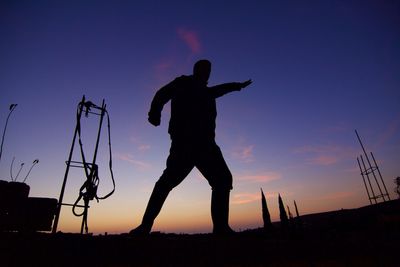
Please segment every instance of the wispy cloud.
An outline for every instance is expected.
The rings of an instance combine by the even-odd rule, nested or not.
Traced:
[[[114,153],[114,157],[118,159],[129,163],[141,169],[148,169],[152,166],[150,164],[140,160],[134,159],[133,155],[128,153]]]
[[[139,152],[145,152],[151,149],[151,146],[148,144],[142,141],[140,137],[135,136],[131,136],[130,138],[130,142],[134,144],[136,146],[136,150]]]
[[[231,202],[232,204],[239,205],[246,204],[254,202],[261,201],[261,193],[260,191],[255,193],[245,192],[237,193],[233,194]],[[266,199],[273,199],[277,197],[277,193],[267,192],[264,191],[264,196],[265,194]]]
[[[345,199],[350,197],[354,195],[356,193],[349,191],[339,191],[341,192],[336,192],[330,193],[325,195],[320,198],[322,200],[332,200]]]
[[[308,159],[307,162],[314,165],[321,165],[326,166],[335,164],[338,160],[338,158],[334,156],[326,155],[319,155]]]
[[[339,123],[325,127],[322,129],[322,133],[327,134],[334,134],[338,133],[347,132],[349,131],[349,128],[347,124],[343,122],[339,122]]]
[[[308,145],[306,146],[300,147],[293,150],[293,153],[302,154],[306,155],[306,163],[314,165],[327,166],[333,165],[343,160],[353,159],[357,155],[357,151],[354,147],[350,147],[333,145],[318,145],[314,146]]]
[[[272,181],[277,180],[281,178],[281,174],[276,172],[265,172],[263,173],[258,174],[242,175],[237,177],[237,180],[242,182],[257,183],[266,183]]]
[[[170,61],[161,61],[157,63],[154,67],[157,71],[164,71],[172,67],[172,62]]]
[[[198,54],[201,52],[202,48],[198,35],[195,31],[187,29],[182,27],[177,29],[177,33],[180,39],[184,41],[184,43],[188,46],[192,53],[197,54]]]
[[[395,119],[392,120],[386,128],[381,134],[377,143],[377,147],[378,146],[384,145],[387,142],[399,131],[400,127],[400,114],[398,114]]]
[[[148,150],[152,147],[150,145],[146,144],[143,144],[139,145],[137,149],[140,151],[141,151],[143,152]]]
[[[236,193],[238,194],[233,194],[232,198],[231,203],[237,205],[247,204],[253,202],[258,201],[262,198],[261,197],[260,193]]]
[[[233,158],[242,162],[246,163],[253,162],[254,160],[253,149],[254,151],[254,145],[250,145],[246,146],[240,146],[234,149],[232,153],[231,152],[232,158]]]

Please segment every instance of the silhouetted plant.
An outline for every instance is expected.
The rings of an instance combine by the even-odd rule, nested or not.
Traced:
[[[24,184],[27,179],[33,167],[38,163],[39,163],[39,159],[35,159],[32,164],[32,165],[29,170],[23,181]]]
[[[264,194],[262,188],[261,189],[262,214],[264,225],[264,229],[266,230],[271,228],[272,226],[272,224],[269,211],[267,205],[266,199]]]
[[[17,104],[11,104],[9,108],[9,110],[10,110],[6,120],[5,126],[3,132],[1,144],[0,149],[0,162],[1,160],[3,147],[5,135],[9,119],[11,114],[14,110],[16,108]]]
[[[25,163],[21,163],[20,167],[17,174],[15,178],[13,176],[13,164],[15,160],[15,158],[14,156],[11,164],[10,171],[11,181],[16,182],[22,170]],[[32,165],[26,175],[22,183],[25,183],[33,167],[38,163],[39,163],[39,159],[35,159],[32,164]]]
[[[10,171],[11,181],[15,182],[19,176],[20,173],[25,163],[21,163],[20,167],[15,178],[13,176],[13,166],[15,159],[15,157],[13,157],[10,168]]]
[[[288,226],[288,217],[286,213],[282,199],[279,193],[278,197],[279,207],[280,213],[280,217],[281,225],[284,229],[285,228]]]

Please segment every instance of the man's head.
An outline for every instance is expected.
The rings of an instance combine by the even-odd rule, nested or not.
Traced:
[[[204,60],[200,60],[195,63],[193,69],[193,75],[194,77],[202,82],[208,83],[207,82],[208,80],[210,75],[211,69],[211,62],[208,60],[202,59]]]

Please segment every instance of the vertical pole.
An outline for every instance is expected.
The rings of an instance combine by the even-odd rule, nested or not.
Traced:
[[[75,129],[71,147],[67,163],[67,165],[63,181],[59,198],[55,217],[52,229],[53,234],[57,232],[58,223],[61,209],[63,200],[64,194],[65,189],[71,161],[73,153],[76,138],[78,130],[78,122],[80,121],[83,109],[83,105],[80,105],[77,116],[77,123]],[[83,95],[81,103],[85,103],[85,95]]]
[[[366,166],[363,158],[362,155],[360,155],[361,161],[365,171],[364,172],[367,178],[367,180],[369,184],[372,194],[372,197],[370,198],[373,198],[375,202],[376,205],[377,203],[377,198],[375,194],[372,186],[370,180],[368,170],[367,171]]]
[[[81,226],[81,232],[79,233],[83,234],[83,231],[85,227],[85,231],[86,235],[88,233],[87,218],[89,205],[89,201],[86,196],[85,198],[84,196],[84,210]]]
[[[374,157],[373,153],[371,151],[370,153],[371,155],[375,165],[376,170],[377,170],[380,177],[381,181],[383,185],[387,196],[389,200],[391,200],[388,192],[384,181],[378,166]]]
[[[96,141],[95,150],[93,158],[92,166],[94,166],[95,162],[96,162],[97,154],[100,138],[102,124],[105,113],[105,107],[106,109],[105,101],[103,98],[102,104],[100,118],[99,126],[98,131],[97,139]]]
[[[98,149],[100,138],[102,125],[105,112],[106,109],[105,100],[103,99],[101,108],[100,119],[97,137],[93,159],[90,172],[88,179],[93,179],[94,172],[96,171],[95,163],[96,163]],[[85,200],[84,205],[85,205],[84,210],[81,227],[81,235],[83,232],[83,230],[85,226],[85,229],[86,233],[88,233],[88,229],[87,222],[89,203],[89,200]],[[93,181],[89,181],[90,184]]]
[[[355,130],[355,132],[357,136],[359,142],[361,146],[365,156],[367,159],[367,154],[361,140],[359,135],[358,134],[357,130]]]
[[[361,177],[362,175],[363,182],[365,186],[365,188],[367,192],[368,197],[371,205],[372,205],[371,197],[366,183],[363,170],[362,170],[359,159],[357,156],[357,161],[359,166]]]
[[[386,201],[383,193],[381,189],[380,184],[379,184],[375,174],[374,169],[365,150],[360,138],[356,130],[355,129],[356,134],[362,148],[368,164],[372,174],[376,182],[379,192],[380,192],[380,196],[382,197],[384,201]]]

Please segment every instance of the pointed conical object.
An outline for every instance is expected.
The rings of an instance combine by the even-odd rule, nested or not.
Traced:
[[[272,224],[269,211],[267,205],[266,199],[262,189],[261,187],[261,193],[262,211],[263,221],[264,225],[264,229],[266,229],[272,226]]]
[[[300,217],[299,214],[296,201],[294,199],[294,204],[296,213],[296,217],[299,218]]]
[[[286,227],[288,224],[288,217],[286,213],[286,210],[285,210],[283,202],[281,197],[279,193],[278,198],[280,214],[280,218],[282,227]]]

